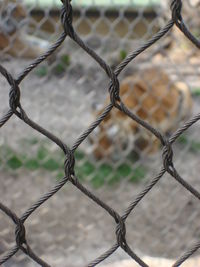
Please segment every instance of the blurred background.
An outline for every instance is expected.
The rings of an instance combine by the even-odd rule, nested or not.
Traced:
[[[21,104],[30,118],[59,137],[71,147],[76,140],[88,127],[102,111],[108,98],[109,79],[97,63],[72,41],[67,37],[60,48],[26,77],[21,84]],[[125,125],[132,122],[124,116],[120,119],[125,123],[120,125],[114,112],[104,126],[96,129],[87,140],[83,142],[76,152],[76,173],[80,181],[114,209],[121,214],[150,180],[159,172],[162,166],[162,148],[158,145],[153,153],[154,141],[148,137],[144,147],[140,145],[140,137],[148,134],[139,125],[136,130],[125,130]],[[52,266],[75,267],[85,266],[111,247],[115,242],[115,223],[108,214],[70,184],[66,184],[58,193],[39,208],[26,222],[27,238],[35,253],[40,256]],[[113,69],[131,52],[135,50],[162,28],[170,18],[170,1],[151,0],[73,0],[73,24],[75,29],[88,46],[95,50]],[[19,216],[24,212],[43,194],[49,191],[64,175],[64,155],[54,144],[14,116],[1,128],[0,141],[0,202],[4,203]],[[162,179],[137,207],[127,220],[127,239],[131,248],[140,255],[171,258],[179,257],[199,239],[199,227],[200,211],[197,200],[167,174]],[[119,76],[121,84],[128,77],[133,77],[133,82],[137,79],[139,84],[146,84],[144,95],[134,108],[135,113],[142,106],[148,114],[147,120],[151,123],[155,113],[154,108],[164,104],[162,100],[175,85],[188,88],[192,98],[192,108],[182,120],[178,119],[171,130],[163,132],[169,135],[179,127],[186,119],[199,112],[200,80],[199,51],[174,27],[166,36],[131,62]],[[46,51],[57,39],[63,30],[60,20],[61,1],[57,0],[1,0],[0,5],[0,55],[1,63],[14,77],[18,76],[31,61]],[[174,143],[174,164],[181,176],[199,191],[200,151],[199,123],[196,123]],[[195,36],[200,36],[199,1],[189,0],[184,2],[183,15],[187,25]],[[0,256],[15,244],[14,233],[15,228],[10,220],[0,211]],[[9,86],[4,77],[0,75],[0,115],[5,114],[9,107]],[[6,263],[4,267],[38,266],[20,252]],[[164,90],[163,97],[158,98],[152,109],[145,105],[144,99],[151,99],[152,90],[157,81]],[[129,258],[121,249],[99,266]],[[102,145],[101,141],[105,135],[110,138]],[[159,72],[160,70],[168,77],[167,81]],[[174,108],[176,118],[178,109],[176,104]],[[146,79],[153,68],[153,75]],[[169,113],[165,118],[171,120]],[[160,122],[155,127],[162,127]]]

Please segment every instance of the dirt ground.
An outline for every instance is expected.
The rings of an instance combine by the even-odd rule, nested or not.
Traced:
[[[45,204],[40,207],[26,222],[27,234],[27,238],[34,251],[53,266],[79,267],[84,266],[111,247],[115,242],[115,224],[113,220],[104,210],[100,208],[71,185],[67,184],[62,190]],[[198,241],[199,233],[199,223],[200,211],[198,205],[198,201],[188,193],[171,178],[166,175],[163,179],[141,203],[130,216],[127,221],[127,240],[134,251],[141,255],[147,255],[171,258],[178,257],[193,244]],[[1,201],[20,215],[36,200],[43,194],[48,191],[55,182],[54,178],[44,173],[33,174],[23,171],[20,175],[7,176],[9,175],[1,172],[1,178],[2,184],[0,191]],[[92,189],[98,196],[121,214],[144,186],[144,184],[130,184],[123,182],[116,186],[111,188],[104,187],[96,191]],[[1,253],[5,252],[10,246],[14,244],[14,227],[8,218],[1,213],[0,228],[1,226]],[[11,258],[5,265],[14,267],[25,266],[38,266],[19,253],[18,257]],[[119,250],[111,257],[105,263],[128,258],[125,253]],[[188,176],[184,171],[184,177],[195,186],[199,189],[198,177],[193,176],[192,172],[188,172]],[[195,167],[199,172],[199,163]]]
[[[64,188],[32,214],[26,223],[28,242],[34,251],[52,266],[57,267],[81,267],[86,265],[108,249],[116,242],[115,235],[116,226],[113,220],[109,215],[70,184],[66,184]],[[199,239],[200,230],[199,226],[200,212],[198,200],[185,190],[171,177],[166,174],[163,178],[135,209],[127,220],[127,239],[131,248],[140,255],[146,255],[173,258],[178,257]],[[41,78],[32,73],[22,84],[22,104],[28,115],[46,128],[61,136],[67,144],[72,145],[76,138],[88,125],[93,119],[92,111],[95,105],[104,102],[107,80],[98,67],[88,67],[86,77],[84,66],[80,64],[77,68],[71,68],[68,73],[61,78],[52,76]],[[14,174],[0,170],[0,201],[20,215],[43,194],[49,190],[56,182],[54,175],[41,170],[32,172],[22,169]],[[159,171],[161,166],[160,155],[153,159],[148,161],[149,171],[145,180],[136,184],[130,184],[126,180],[112,187],[105,186],[97,190],[86,183],[84,184],[93,191],[103,200],[121,214],[135,198],[149,180]],[[183,147],[178,144],[174,148],[175,165],[180,174],[198,190],[200,190],[199,177],[200,168],[199,153],[192,153],[187,145]],[[39,134],[35,133],[21,122],[14,117],[1,129],[0,144],[6,143],[15,148],[21,149],[18,144],[19,139],[36,137],[40,138]],[[14,244],[14,227],[10,220],[0,211],[0,253],[2,254]],[[32,267],[37,265],[20,253],[7,262],[3,267]],[[0,115],[8,109],[8,92],[9,88],[4,78],[0,77]],[[28,63],[17,60],[3,63],[13,73],[17,74],[19,68]],[[191,140],[200,140],[199,133],[199,125],[197,124],[189,130],[187,134]],[[103,264],[129,257],[120,249]],[[199,106],[198,96],[194,101],[193,114],[197,114]],[[198,86],[198,77],[195,81],[189,74],[186,80]],[[88,146],[86,141],[80,148],[87,150]]]

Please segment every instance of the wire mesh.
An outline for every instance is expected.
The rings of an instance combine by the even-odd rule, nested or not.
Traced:
[[[15,234],[16,242],[12,249],[5,254],[0,260],[1,264],[5,263],[20,250],[41,266],[51,266],[34,252],[26,238],[25,222],[42,205],[58,192],[66,183],[70,183],[77,189],[103,209],[113,218],[116,225],[116,241],[111,248],[86,266],[95,266],[109,257],[119,248],[126,252],[129,256],[141,266],[149,266],[137,254],[130,246],[127,240],[126,221],[133,211],[143,200],[167,172],[169,174],[198,200],[200,195],[197,189],[184,179],[181,176],[175,167],[173,156],[173,146],[177,139],[182,136],[185,131],[198,122],[200,115],[198,114],[194,116],[168,137],[149,123],[127,108],[120,95],[120,83],[118,79],[119,74],[124,70],[130,62],[136,60],[136,58],[151,46],[156,47],[152,53],[156,54],[158,50],[156,43],[162,38],[172,29],[176,27],[184,33],[185,37],[191,41],[198,49],[200,45],[198,40],[188,29],[184,21],[184,15],[182,15],[182,1],[172,1],[171,7],[172,19],[162,27],[163,21],[155,28],[146,21],[147,33],[146,37],[148,40],[141,46],[126,56],[126,51],[121,51],[118,61],[122,61],[116,67],[108,65],[95,51],[99,49],[104,45],[97,40],[90,37],[82,40],[73,26],[75,22],[77,30],[83,31],[78,27],[89,28],[92,26],[92,30],[96,32],[98,27],[87,22],[87,16],[85,20],[86,27],[76,16],[76,12],[74,13],[70,1],[62,1],[61,18],[61,24],[64,30],[53,45],[47,50],[48,42],[44,42],[43,48],[45,53],[38,57],[15,78],[9,72],[6,67],[0,66],[0,71],[10,87],[9,98],[10,109],[1,119],[0,123],[1,127],[9,125],[8,122],[14,115],[30,127],[46,137],[60,148],[63,154],[59,155],[59,161],[64,161],[64,166],[65,176],[49,192],[45,194],[19,217],[10,209],[1,202],[0,208],[13,222],[16,226]],[[21,103],[21,83],[25,81],[34,70],[37,67],[45,61],[48,65],[53,60],[52,68],[55,67],[53,54],[62,44],[67,37],[77,44],[74,53],[72,57],[74,61],[83,54],[83,51],[96,61],[104,71],[110,82],[108,89],[108,94],[110,98],[110,102],[103,110],[96,120],[74,141],[70,147],[59,138],[52,133],[33,121],[25,111],[24,104]],[[120,215],[116,210],[99,198],[85,187],[79,178],[82,172],[76,168],[75,159],[82,156],[75,153],[79,147],[85,140],[89,138],[96,128],[104,122],[112,110],[117,110],[144,128],[155,137],[159,141],[163,148],[162,161],[162,166],[160,171],[141,191],[131,203]],[[127,42],[127,37],[137,24],[134,19],[133,25],[129,24],[128,19],[121,21],[125,13],[121,12],[114,21],[113,26],[107,32],[107,37],[119,30],[118,35],[121,41],[120,45],[125,46],[126,42],[130,44],[131,40]],[[179,266],[191,256],[199,249],[199,239],[197,243],[185,252],[172,266]],[[13,54],[11,50],[13,47],[12,42],[18,38],[17,34],[11,35],[8,42],[2,50],[4,53]],[[49,11],[47,10],[45,14],[41,14],[42,19],[38,22],[31,21],[32,24],[36,24],[36,33],[39,32],[46,22],[45,16]],[[17,56],[22,57],[30,47],[25,47],[25,49],[17,49]],[[58,33],[61,28],[58,21],[57,25],[52,21],[53,32]],[[64,55],[61,66],[69,65],[69,55]],[[12,157],[9,160],[11,166],[21,163]],[[63,72],[63,67],[57,66],[53,71],[58,73]],[[104,18],[105,14],[99,19],[110,25],[109,19]],[[44,64],[39,74],[47,72]],[[61,119],[56,122],[53,120],[53,126],[62,123]],[[39,50],[30,51],[36,53],[30,56],[35,57]],[[144,13],[140,13],[138,18],[143,18]],[[11,20],[11,27],[8,31],[14,31]],[[109,41],[105,38],[101,38],[105,43]],[[74,97],[81,98],[81,93]],[[104,24],[103,31],[103,35],[106,27]],[[114,43],[115,38],[114,36],[111,43]],[[73,132],[69,131],[70,135],[73,136]],[[75,105],[75,110],[80,108]],[[20,21],[17,27],[21,27]],[[107,60],[113,61],[106,56]],[[188,140],[182,139],[183,143]],[[22,19],[24,19],[24,14],[22,13]],[[87,12],[84,9],[80,12]],[[49,76],[52,78],[52,71]],[[144,62],[148,59],[144,57]],[[46,151],[47,155],[51,151]],[[114,65],[118,64],[114,61]],[[197,147],[196,143],[193,147]],[[31,33],[31,26],[29,30]]]

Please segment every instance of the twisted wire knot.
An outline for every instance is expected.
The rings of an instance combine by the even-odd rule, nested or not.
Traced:
[[[26,237],[26,231],[24,226],[22,222],[20,221],[22,220],[18,220],[15,232],[16,242],[17,246],[20,247],[27,242],[26,241],[25,235]]]
[[[20,104],[20,95],[21,95],[19,86],[14,82],[13,82],[11,86],[11,89],[9,93],[9,103],[10,107],[14,112]]]
[[[118,216],[117,220],[118,222],[116,230],[117,241],[121,248],[125,249],[126,247],[126,226],[124,220],[120,217]]]
[[[120,102],[120,95],[119,97],[120,89],[120,84],[118,79],[116,75],[113,74],[112,81],[109,88],[110,97],[111,103],[115,106],[119,105],[116,103],[119,102]]]
[[[73,175],[74,177],[75,173],[74,169],[75,165],[75,160],[74,153],[69,149],[67,149],[66,153],[66,157],[67,157],[64,164],[65,169],[65,173],[67,177]]]
[[[172,16],[172,18],[175,23],[179,23],[180,24],[182,20],[182,14],[181,16],[182,6],[182,0],[173,0],[171,4]]]
[[[72,24],[73,20],[73,11],[71,3],[71,0],[61,0],[63,4],[63,6],[61,10],[61,21],[63,25],[64,30],[67,35],[72,36],[74,31],[73,28]]]
[[[162,158],[163,156],[163,164],[166,171],[170,171],[171,173],[171,168],[173,168],[173,150],[171,145],[169,141],[167,141],[169,140],[165,141],[165,145],[163,151]]]
[[[8,83],[11,87],[9,95],[9,104],[12,111],[16,111],[16,109],[20,104],[20,89],[17,82],[9,72],[1,65],[0,66],[0,72],[6,79]]]

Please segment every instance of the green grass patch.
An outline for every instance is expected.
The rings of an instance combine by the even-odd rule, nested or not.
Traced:
[[[92,185],[96,188],[98,188],[102,186],[107,182],[105,181],[108,181],[110,176],[111,176],[113,172],[113,168],[108,164],[104,163],[105,164],[101,164],[97,169],[95,169],[94,175],[92,177],[91,181]]]
[[[188,148],[190,152],[196,153],[200,152],[200,142],[194,140],[190,140],[187,136],[183,135],[182,135],[178,138],[178,142],[183,145],[188,145]]]
[[[36,159],[30,159],[26,161],[25,160],[24,167],[27,169],[32,170],[36,170],[40,168],[41,167],[39,161]]]
[[[53,74],[57,75],[58,76],[64,74],[66,70],[65,66],[61,63],[57,63],[52,69]]]
[[[134,182],[138,182],[145,178],[147,171],[144,167],[140,166],[132,169],[127,163],[121,163],[115,170],[111,165],[107,164],[102,164],[96,171],[94,175],[91,180],[93,186],[96,188],[100,187],[105,184],[111,185],[111,186],[119,182],[124,179],[129,179],[129,181]]]
[[[125,50],[121,50],[120,53],[120,58],[121,62],[123,60],[127,57],[127,52]]]
[[[116,172],[114,173],[109,177],[108,178],[108,182],[107,180],[108,184],[109,185],[111,186],[116,184],[119,183],[122,179],[122,177]]]
[[[21,160],[17,156],[13,155],[7,162],[8,169],[9,168],[13,170],[20,169],[18,168],[22,167],[23,164]]]
[[[123,163],[117,168],[108,180],[108,184],[111,185],[115,184],[119,182],[123,179],[127,179],[127,177],[129,181],[133,183],[137,183],[139,182],[146,177],[147,171],[145,167],[141,166],[131,168],[127,163]]]
[[[40,67],[36,68],[35,73],[35,75],[41,78],[47,76],[48,72],[48,67],[43,65],[44,66],[38,66]]]
[[[0,156],[0,165],[6,168],[6,170],[16,170],[23,167],[24,168],[31,171],[39,170],[43,170],[55,173],[56,179],[62,179],[64,176],[64,165],[65,157],[63,153],[59,150],[54,151],[52,152],[49,147],[46,143],[42,143],[35,140],[30,141],[23,140],[20,145],[27,144],[31,145],[38,145],[34,148],[34,152],[30,154],[23,153],[19,153],[12,149],[7,146],[1,146],[0,148],[2,159]],[[128,163],[122,163],[115,169],[111,164],[103,163],[99,166],[92,161],[81,151],[75,151],[75,157],[76,161],[75,172],[78,178],[84,181],[88,181],[96,188],[100,187],[106,184],[112,185],[118,182],[123,179],[128,179],[132,182],[137,182],[144,178],[146,173],[143,167],[139,167],[135,168],[131,168]]]
[[[147,173],[146,167],[145,169],[143,166],[139,166],[137,167],[132,170],[132,174],[130,178],[130,181],[135,183],[140,181],[145,178],[145,177]]]
[[[55,171],[59,170],[60,166],[61,167],[59,163],[59,162],[52,158],[49,158],[47,161],[41,164],[41,167],[49,171]]]
[[[105,178],[106,178],[103,174],[99,173],[98,173],[94,175],[91,180],[91,183],[94,188],[98,188],[103,186],[104,184],[105,186]]]
[[[77,169],[78,173],[82,175],[83,176],[87,176],[92,174],[92,172],[93,174],[95,170],[95,166],[91,163],[89,161],[85,161],[82,165],[81,163],[81,166],[77,166]]]
[[[4,147],[4,145],[0,147],[0,150],[2,158],[7,158],[13,155],[13,150],[9,147],[6,145]]]
[[[97,172],[102,174],[104,176],[108,176],[112,173],[113,169],[109,164],[103,163],[105,164],[100,165],[98,169],[97,168]]]
[[[64,176],[64,171],[62,172],[58,172],[56,176],[57,181],[58,180],[61,180],[65,175]]]
[[[181,144],[185,145],[189,143],[188,137],[184,135],[182,135],[178,138],[178,142]]]
[[[43,160],[49,156],[49,152],[48,149],[47,149],[43,146],[42,146],[38,148],[37,155],[37,159],[39,160]]]
[[[200,142],[192,141],[191,142],[190,149],[191,151],[196,153],[200,152]]]
[[[118,167],[116,171],[117,171],[118,174],[123,177],[126,177],[130,175],[132,171],[131,167],[127,164],[125,163],[122,164]]]
[[[70,64],[70,56],[67,54],[63,54],[60,59],[60,61],[64,64],[62,65],[69,66]]]
[[[200,96],[200,88],[196,88],[192,90],[192,95],[195,96]]]
[[[67,69],[71,62],[70,60],[70,56],[68,54],[64,54],[57,58],[55,62],[52,66],[52,67],[45,64],[40,66],[36,68],[35,73],[35,75],[41,78],[42,78],[50,74],[51,75],[59,76],[64,74],[67,70]]]
[[[75,150],[75,156],[76,160],[83,160],[85,157],[84,153],[81,151],[77,150],[76,152]]]

